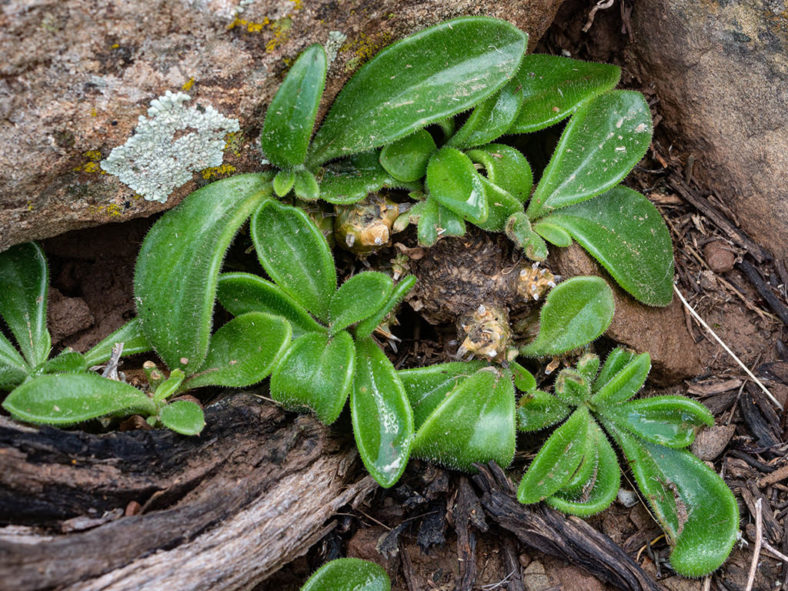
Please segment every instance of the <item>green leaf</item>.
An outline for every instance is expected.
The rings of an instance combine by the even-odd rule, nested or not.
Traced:
[[[333,294],[329,307],[330,333],[335,334],[349,326],[372,316],[383,307],[393,291],[393,281],[389,276],[383,273],[371,271],[365,271],[351,277]]]
[[[415,286],[417,279],[414,275],[408,275],[401,280],[394,286],[393,290],[384,304],[372,315],[358,323],[354,332],[356,338],[359,339],[370,336],[374,331],[401,302],[412,288]]]
[[[186,388],[193,388],[207,386],[246,387],[257,383],[267,377],[290,344],[292,332],[289,322],[280,316],[273,316],[260,312],[249,312],[238,316],[221,327],[212,337],[207,357],[202,367],[186,381]]]
[[[11,392],[3,403],[3,407],[17,419],[26,422],[56,425],[70,425],[106,415],[119,413],[151,415],[156,413],[156,406],[152,399],[139,390],[125,383],[109,379],[90,373],[77,373],[73,374],[46,374],[29,380]]]
[[[597,392],[604,386],[619,372],[635,357],[635,353],[625,349],[618,347],[610,352],[603,365],[601,370],[592,386],[592,391]]]
[[[341,558],[329,562],[316,571],[299,591],[390,591],[390,581],[384,569],[372,562],[355,558]]]
[[[622,186],[617,186],[597,198],[562,209],[540,221],[560,227],[573,237],[611,274],[618,284],[640,301],[648,305],[665,306],[671,302],[673,290],[674,260],[670,233],[658,210],[648,199],[636,191]]]
[[[651,140],[652,132],[651,113],[643,95],[634,91],[611,91],[583,103],[569,121],[530,201],[527,212],[532,221],[557,209],[587,200],[610,189],[621,181],[645,154]]]
[[[378,151],[368,151],[329,164],[319,171],[319,179],[320,199],[335,204],[351,204],[366,198],[368,194],[376,192],[385,186],[396,186],[396,182],[380,164]]]
[[[598,409],[614,406],[632,398],[643,386],[651,368],[650,357],[648,352],[631,357],[625,365],[597,390],[591,399],[591,404]],[[619,359],[624,359],[623,355],[614,361],[615,365],[620,365]],[[600,375],[606,374],[607,362]]]
[[[560,354],[585,345],[599,337],[610,325],[614,311],[614,302],[612,290],[603,279],[596,277],[574,277],[560,284],[550,291],[540,312],[540,326],[539,333],[534,341],[520,349],[521,354],[528,356],[540,356]]]
[[[515,213],[522,213],[523,207],[521,203],[506,191],[488,180],[488,179],[480,175],[479,177],[484,187],[485,197],[487,203],[488,217],[484,222],[475,224],[480,228],[486,231],[493,232],[504,232],[508,219]]]
[[[270,174],[244,174],[214,182],[192,193],[180,205],[164,214],[153,226],[143,242],[137,261],[134,282],[138,314],[143,333],[158,354],[170,368],[182,367],[188,376],[203,364],[208,349],[218,276],[225,253],[236,232],[259,203],[271,195]]]
[[[190,436],[199,434],[205,426],[204,414],[202,408],[195,402],[188,400],[176,400],[162,408],[159,414],[159,419],[164,426],[180,434]]]
[[[482,368],[488,365],[483,361],[470,361],[468,362],[454,362],[431,365],[426,367],[400,370],[398,374],[402,382],[413,410],[415,428],[418,430],[431,413],[440,405],[458,384]]]
[[[0,332],[0,390],[10,390],[22,383],[32,370],[6,337]]]
[[[578,406],[584,404],[590,396],[590,384],[581,373],[574,369],[568,368],[561,370],[555,382],[554,390],[557,397],[566,403],[574,406]]]
[[[670,556],[671,566],[680,574],[690,577],[701,577],[714,571],[726,560],[736,540],[739,527],[739,513],[735,498],[722,479],[698,459],[685,450],[676,450],[646,442],[617,428],[609,428],[625,454],[640,489],[674,549]]]
[[[556,397],[546,392],[538,390],[534,390],[525,394],[519,399],[516,412],[518,429],[525,432],[541,430],[558,423],[563,420],[569,415],[571,408]]]
[[[532,170],[528,162],[521,152],[507,145],[494,143],[471,150],[466,153],[471,160],[484,166],[486,176],[488,180],[509,193],[522,204],[528,200],[533,182]]]
[[[571,497],[581,495],[585,489],[591,485],[598,467],[599,454],[598,453],[598,444],[595,440],[593,428],[597,423],[591,417],[588,422],[587,430],[582,440],[583,449],[582,454],[582,458],[577,468],[570,478],[557,494],[562,494]]]
[[[415,133],[383,147],[380,154],[380,163],[387,172],[400,181],[411,182],[421,179],[426,173],[427,165],[432,154],[436,151],[437,147],[430,133],[422,129]]]
[[[261,145],[265,158],[279,168],[286,168],[302,164],[305,160],[320,101],[325,85],[327,66],[326,54],[322,46],[315,43],[304,50],[290,69],[267,110],[261,135]]]
[[[552,507],[563,512],[584,517],[590,516],[600,512],[610,506],[617,495],[620,485],[620,470],[616,454],[608,439],[595,422],[591,421],[588,434],[596,456],[596,470],[592,479],[580,493],[572,495],[564,491],[560,491],[544,500]]]
[[[272,187],[275,194],[279,197],[285,197],[291,190],[295,182],[295,173],[291,168],[286,170],[281,170],[277,173],[272,182]]]
[[[371,338],[359,340],[356,344],[356,366],[350,405],[354,434],[359,453],[369,473],[383,488],[388,488],[397,482],[405,468],[410,455],[414,432],[413,415],[403,386],[393,365]]]
[[[576,370],[583,378],[587,383],[589,388],[591,387],[598,373],[600,364],[600,360],[598,356],[592,353],[584,353],[578,361],[576,365]]]
[[[294,338],[306,332],[325,331],[325,327],[316,322],[302,306],[276,285],[255,275],[237,272],[239,273],[225,273],[219,276],[217,298],[222,306],[229,312],[235,316],[255,311],[283,317],[289,321],[292,326]]]
[[[537,384],[536,379],[533,374],[517,362],[511,362],[508,368],[512,371],[514,384],[517,390],[524,393],[529,393],[537,389]]]
[[[431,198],[435,199],[442,205],[455,213],[476,224],[484,222],[488,215],[487,201],[482,180],[468,157],[458,150],[448,147],[444,147],[434,154],[427,167],[426,184]]]
[[[517,496],[519,503],[530,504],[541,501],[554,494],[566,485],[579,466],[585,450],[585,440],[591,419],[586,407],[581,407],[574,411],[567,421],[552,433],[538,453],[525,473],[518,488]]]
[[[44,362],[40,367],[40,372],[49,374],[64,373],[71,373],[84,372],[88,371],[88,366],[84,355],[76,351],[70,349],[66,349],[57,356]]]
[[[542,239],[533,231],[529,220],[525,213],[521,211],[516,211],[506,221],[504,229],[507,237],[523,250],[528,259],[536,261],[542,261],[546,258],[548,254],[546,245]]]
[[[320,196],[320,187],[314,174],[307,170],[304,169],[296,171],[295,175],[294,190],[296,197],[304,201],[316,201]]]
[[[533,226],[533,230],[548,242],[559,247],[569,247],[572,243],[572,237],[566,230],[559,225],[551,222],[551,217],[538,220]]]
[[[88,351],[85,355],[85,360],[88,366],[91,367],[105,363],[111,358],[112,349],[116,343],[123,343],[123,350],[122,355],[126,356],[151,351],[152,347],[142,331],[139,318],[133,318],[101,341]]]
[[[308,333],[295,340],[273,372],[270,383],[271,397],[290,408],[306,407],[314,411],[320,420],[326,424],[333,423],[339,416],[344,406],[351,388],[355,366],[355,356],[353,339],[348,333],[343,331],[331,337],[326,334],[316,333]]]
[[[161,382],[157,385],[153,395],[154,402],[158,404],[175,394],[179,389],[184,380],[185,376],[184,372],[179,369],[173,369],[168,378]]]
[[[13,335],[17,344],[29,366],[34,367],[45,361],[49,355],[51,347],[51,339],[47,326],[47,293],[49,281],[46,257],[41,249],[36,243],[30,242],[25,244],[16,245],[0,254],[0,284],[3,288],[0,292],[0,314]]]
[[[585,100],[614,88],[619,80],[621,71],[617,66],[587,62],[564,57],[540,54],[532,54],[524,57],[516,78],[522,87],[524,102],[516,120],[506,133],[526,133],[536,131],[557,123],[568,116]]]
[[[418,217],[418,225],[417,229],[418,241],[420,245],[429,247],[435,244],[440,237],[463,236],[466,230],[465,223],[462,217],[441,205],[434,197],[430,196],[425,201],[418,204],[412,208],[411,214]]]
[[[703,405],[683,396],[659,396],[649,398],[634,400],[606,409],[603,414],[621,428],[625,429],[649,442],[677,449],[688,447],[694,441],[697,429],[700,425],[714,426],[714,417]]]
[[[515,430],[514,393],[511,373],[492,367],[485,367],[458,383],[428,417],[417,431],[413,451],[415,456],[453,468],[471,472],[475,472],[474,463],[485,463],[494,460],[502,467],[508,467],[514,456],[516,434]]]
[[[338,157],[391,143],[433,123],[466,110],[496,92],[514,75],[521,61],[526,45],[527,35],[505,21],[482,17],[462,17],[441,23],[410,36],[384,49],[356,73],[340,92],[313,141],[309,159],[310,165],[317,165]]]
[[[523,96],[520,80],[514,78],[497,93],[483,102],[476,106],[464,124],[450,139],[446,144],[457,148],[465,149],[486,144],[504,135],[515,120],[523,103]]]
[[[322,233],[301,209],[269,200],[253,214],[250,231],[260,262],[272,280],[292,298],[322,321],[328,321],[328,308],[331,298],[337,287],[336,272],[330,249]]]

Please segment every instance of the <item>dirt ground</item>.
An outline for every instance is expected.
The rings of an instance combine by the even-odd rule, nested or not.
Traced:
[[[574,14],[578,4],[568,2],[537,51],[554,53],[569,51],[572,57],[617,63],[624,68],[623,85],[644,92],[652,104],[657,124],[652,149],[628,182],[649,196],[666,217],[675,245],[678,287],[691,305],[747,367],[759,377],[782,404],[788,400],[785,328],[777,313],[785,305],[788,280],[783,264],[769,260],[747,267],[755,254],[734,239],[710,211],[736,225],[731,212],[705,187],[696,184],[679,138],[671,137],[660,124],[660,106],[647,81],[638,78],[627,60],[626,17],[618,9],[599,12],[589,33],[579,31],[585,19]],[[695,451],[720,471],[739,500],[743,536],[728,562],[709,579],[693,580],[677,577],[666,562],[669,550],[642,501],[627,508],[618,502],[589,523],[613,539],[668,591],[745,590],[755,537],[755,501],[763,499],[763,541],[788,554],[788,461],[788,426],[785,418],[714,339],[687,312],[685,320],[701,356],[703,373],[668,390],[698,398],[714,412],[717,427],[700,436]],[[257,589],[296,590],[318,565],[331,558],[356,555],[387,566],[396,591],[460,589],[457,533],[452,512],[462,475],[413,460],[401,482],[390,491],[378,490],[366,507],[337,515],[335,529],[303,556]],[[56,346],[85,350],[134,315],[132,280],[135,253],[151,220],[70,233],[44,242],[51,266],[50,320]],[[492,525],[486,533],[476,530],[476,583],[467,589],[526,589],[530,591],[595,591],[609,588],[577,567],[523,547],[514,537]],[[391,355],[400,366],[415,358],[428,361],[445,360],[457,347],[453,326],[429,326],[406,306],[394,331],[403,340]],[[788,590],[788,565],[762,550],[753,589]],[[516,482],[541,442],[536,438],[522,439],[510,476]],[[689,201],[700,196],[711,210],[701,211]],[[778,303],[771,306],[762,293],[770,292]],[[350,258],[341,259],[347,270],[354,264]]]

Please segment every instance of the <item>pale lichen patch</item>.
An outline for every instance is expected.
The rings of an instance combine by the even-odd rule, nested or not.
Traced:
[[[222,165],[225,134],[241,130],[238,121],[224,116],[211,106],[186,108],[185,103],[191,99],[188,94],[167,91],[165,95],[152,101],[147,117],[140,116],[134,135],[123,145],[113,149],[108,158],[101,162],[101,169],[115,176],[149,201],[165,202],[172,191],[192,179],[192,173]]]

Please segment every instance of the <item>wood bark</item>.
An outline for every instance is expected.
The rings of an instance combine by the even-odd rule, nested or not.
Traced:
[[[207,426],[200,438],[186,438],[167,431],[137,431],[97,435],[46,428],[30,429],[0,417],[0,522],[10,525],[0,529],[0,589],[20,591],[55,587],[74,590],[203,589],[222,590],[250,588],[304,552],[332,528],[330,517],[344,505],[360,503],[377,485],[358,468],[357,454],[352,446],[308,416],[293,417],[250,394],[239,394],[206,409]],[[140,514],[123,516],[132,502],[141,504]]]

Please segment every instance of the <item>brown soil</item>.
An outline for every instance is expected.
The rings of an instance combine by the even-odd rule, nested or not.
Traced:
[[[742,269],[741,261],[752,254],[675,190],[671,179],[681,179],[692,192],[705,197],[710,192],[694,183],[679,138],[667,136],[659,126],[660,107],[646,80],[637,79],[627,61],[627,2],[597,14],[589,33],[580,32],[588,11],[587,2],[568,0],[537,51],[553,53],[569,51],[573,57],[616,63],[624,67],[623,85],[643,91],[652,101],[657,124],[653,150],[635,172],[630,184],[651,196],[668,221],[676,249],[678,285],[691,304],[746,365],[757,373],[784,404],[787,398],[784,326]],[[744,540],[706,588],[703,580],[689,580],[674,575],[667,564],[668,548],[642,502],[628,508],[618,503],[589,522],[620,545],[668,590],[745,589],[754,538],[754,502],[760,497],[764,504],[764,539],[784,553],[788,548],[788,492],[784,454],[788,448],[788,425],[719,345],[687,314],[686,320],[700,353],[703,371],[691,382],[672,387],[669,392],[689,394],[702,400],[715,413],[717,425],[734,427],[718,431],[723,442],[710,440],[695,451],[701,455],[714,447],[725,450],[713,460],[739,498]],[[296,590],[318,565],[330,558],[348,555],[371,559],[389,568],[395,591],[459,589],[458,538],[450,518],[460,475],[414,461],[396,488],[378,491],[366,508],[337,515],[338,525],[324,540],[257,589]],[[85,350],[134,315],[132,284],[134,257],[151,219],[69,233],[43,243],[50,260],[52,281],[49,317],[56,346]],[[485,534],[478,533],[476,589],[580,590],[589,591],[609,589],[579,569],[540,553],[525,550],[512,536],[493,528]],[[400,315],[402,326],[393,329],[403,340],[394,356],[399,366],[439,361],[457,352],[457,337],[453,325],[432,327],[407,308]],[[763,553],[753,589],[788,589],[788,566]],[[768,290],[785,303],[786,272],[781,263],[763,262],[755,269]],[[516,481],[539,445],[536,439],[523,440],[509,475]],[[731,214],[712,198],[709,202],[725,218]]]

